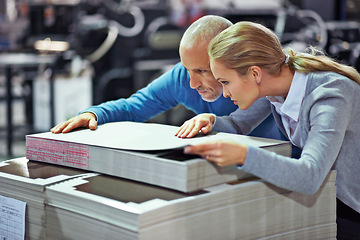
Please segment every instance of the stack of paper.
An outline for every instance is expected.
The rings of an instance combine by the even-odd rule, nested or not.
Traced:
[[[89,236],[93,239],[254,239],[262,238],[267,239],[336,239],[336,203],[335,172],[331,172],[326,179],[317,193],[313,195],[305,195],[285,190],[257,179],[220,184],[189,194],[118,178],[98,174],[76,178],[47,187],[46,194],[47,203],[46,212],[48,239],[84,239],[84,236]]]
[[[127,122],[101,124],[95,132],[88,129],[76,131],[65,134],[40,133],[26,136],[26,155],[28,159],[46,162],[88,170],[156,185],[185,192],[191,192],[210,186],[250,176],[237,169],[236,165],[221,168],[199,157],[182,154],[182,147],[189,145],[212,140],[227,139],[255,146],[284,155],[289,156],[291,152],[291,146],[290,142],[223,133],[217,133],[207,136],[202,136],[189,139],[181,139],[175,136],[178,127],[158,124]]]
[[[76,177],[86,175],[85,171],[81,170],[75,169],[38,162],[30,161],[25,158],[18,158],[16,159],[8,160],[0,163],[0,195],[10,198],[26,202],[25,227],[25,233],[26,239],[46,239],[45,200],[45,187],[55,183]],[[6,214],[3,211],[2,214]]]

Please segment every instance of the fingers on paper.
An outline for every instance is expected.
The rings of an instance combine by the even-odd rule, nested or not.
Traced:
[[[181,138],[189,138],[193,137],[199,132],[201,127],[198,125],[200,124],[195,121],[191,120],[188,120],[181,126],[179,130],[175,135]]]
[[[95,130],[97,126],[97,122],[93,116],[88,114],[82,114],[80,115],[79,115],[59,124],[53,128],[52,127],[51,132],[56,133],[67,133],[77,128],[82,127],[90,128],[91,130]]]
[[[66,127],[68,123],[67,122],[64,122],[60,123],[54,127],[50,130],[52,133],[58,133],[62,132],[63,129],[66,128]]]
[[[216,148],[216,143],[213,143],[209,142],[207,143],[195,145],[187,146],[184,149],[184,153],[189,154],[197,154],[202,156],[213,155],[215,154]]]
[[[213,142],[209,142],[202,144],[188,146],[184,149],[184,153],[189,154],[195,154],[199,155],[209,161],[214,162],[219,166],[224,167],[222,166],[227,166],[237,164],[243,164],[245,160],[247,152],[247,146],[227,141],[215,141]]]
[[[190,154],[195,154],[199,155],[203,158],[207,160],[215,163],[220,166],[221,166],[221,160],[222,162],[221,153],[219,156],[219,149],[217,149],[216,144],[217,143],[213,143],[209,142],[210,143],[206,143],[197,145],[187,146],[184,150],[185,153]]]
[[[199,133],[200,131],[205,134],[209,133],[212,129],[212,124],[210,120],[208,115],[204,114],[195,117],[187,121],[183,124],[175,135],[181,138],[189,138],[193,137]]]

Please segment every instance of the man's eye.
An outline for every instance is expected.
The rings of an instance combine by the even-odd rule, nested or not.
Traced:
[[[202,73],[205,73],[207,71],[205,70],[201,70],[199,69],[195,71],[200,74]]]

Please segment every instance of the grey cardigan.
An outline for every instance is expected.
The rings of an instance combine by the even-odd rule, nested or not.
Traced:
[[[309,73],[305,94],[300,112],[299,121],[302,154],[299,159],[281,156],[265,150],[249,146],[245,162],[241,169],[285,189],[307,194],[312,194],[317,191],[331,169],[337,170],[336,186],[337,190],[337,197],[343,202],[360,213],[360,85],[344,76],[331,72]],[[246,134],[268,115],[272,113],[279,127],[286,136],[280,117],[267,99],[263,98],[258,100],[246,111],[237,110],[228,116],[217,117],[213,130],[242,134]]]

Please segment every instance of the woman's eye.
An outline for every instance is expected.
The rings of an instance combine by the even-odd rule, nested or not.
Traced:
[[[227,81],[220,81],[221,84],[226,85],[230,82]]]

